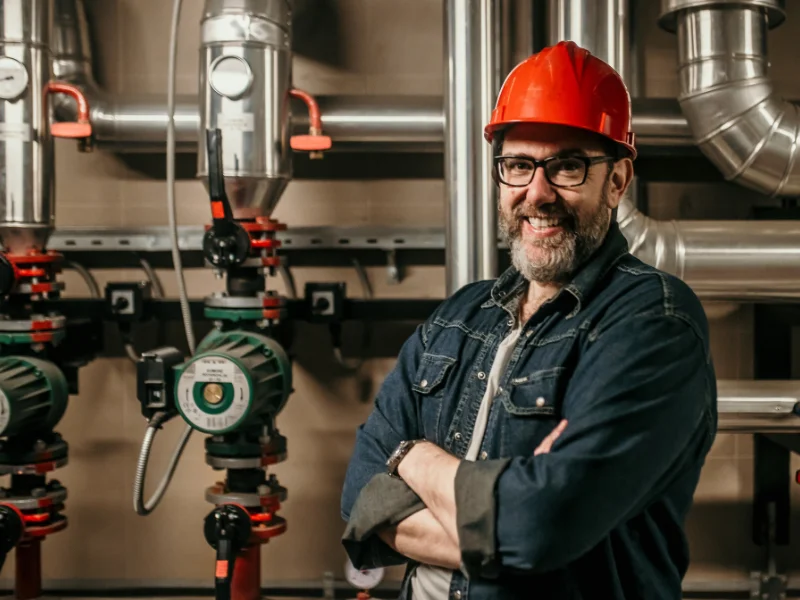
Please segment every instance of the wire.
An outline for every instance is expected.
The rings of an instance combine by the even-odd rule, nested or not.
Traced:
[[[165,293],[162,284],[157,274],[148,261],[144,258],[140,258],[140,263],[147,277],[151,284],[154,293],[157,298],[165,298]]]
[[[100,298],[101,295],[98,283],[92,274],[84,266],[77,262],[68,260],[67,265],[79,274],[85,282],[89,290],[90,294],[93,298]]]
[[[174,0],[170,37],[170,45],[168,69],[168,111],[167,134],[167,198],[172,246],[172,256],[177,279],[181,310],[190,355],[195,353],[195,340],[188,297],[186,289],[178,239],[175,193],[175,126],[174,121],[175,99],[176,63],[179,24],[182,5],[182,0]],[[177,467],[179,461],[193,431],[192,427],[187,425],[170,460],[167,470],[152,497],[146,503],[143,499],[145,478],[151,447],[157,431],[168,417],[167,413],[156,413],[148,425],[138,459],[133,492],[134,508],[137,514],[144,516],[149,515],[159,503],[166,491]]]
[[[145,478],[151,447],[157,431],[166,419],[166,413],[157,413],[151,420],[145,435],[138,459],[133,493],[135,510],[139,515],[146,516],[152,512],[161,500],[168,487],[175,472],[179,461],[193,430],[190,426],[184,430],[171,458],[165,474],[152,497],[145,502],[143,497]]]
[[[370,339],[370,330],[366,320],[362,325],[362,343],[361,356],[355,364],[350,364],[343,356],[341,349],[340,331],[336,332],[334,343],[333,352],[335,359],[340,366],[352,372],[358,371],[365,362],[366,352]],[[360,281],[364,298],[369,299],[373,299],[373,291],[366,272],[363,267],[357,259],[353,258],[352,262]]]
[[[290,299],[296,299],[297,297],[296,285],[292,274],[290,270],[282,263],[278,268],[280,274],[286,288],[287,293]]]
[[[178,29],[182,4],[182,0],[174,0],[168,66],[168,89],[167,154],[167,196],[169,220],[172,245],[172,256],[177,280],[181,310],[190,355],[195,353],[195,339],[188,297],[183,270],[178,239],[175,191],[175,162],[176,158],[175,139],[175,124],[174,120],[175,108],[176,64]]]

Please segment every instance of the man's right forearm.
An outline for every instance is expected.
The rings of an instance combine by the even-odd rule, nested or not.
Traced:
[[[461,553],[458,545],[448,534],[429,509],[424,509],[411,515],[395,526],[385,528],[377,533],[381,539],[401,554],[420,563],[452,569],[460,568]]]

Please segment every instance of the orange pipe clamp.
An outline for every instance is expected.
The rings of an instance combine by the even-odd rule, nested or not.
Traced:
[[[51,134],[55,137],[76,139],[89,138],[92,133],[92,129],[90,121],[90,111],[88,102],[84,94],[78,87],[62,82],[50,82],[45,85],[44,92],[46,98],[49,94],[62,93],[71,96],[75,101],[77,105],[78,118],[76,122],[64,122],[52,123],[50,127]]]
[[[311,152],[311,158],[321,158],[321,152],[330,149],[332,145],[332,141],[330,137],[322,134],[322,123],[321,114],[317,103],[314,97],[310,94],[304,91],[297,89],[291,89],[289,92],[290,96],[300,99],[307,105],[309,113],[309,135],[292,135],[290,142],[291,148],[296,151],[306,151]]]

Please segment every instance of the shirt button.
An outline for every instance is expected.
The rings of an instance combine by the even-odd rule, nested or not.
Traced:
[[[514,324],[514,319],[510,319],[507,321],[507,325],[509,326],[513,326]]]
[[[454,600],[461,600],[462,596],[462,594],[460,590],[456,590],[453,595]]]
[[[540,396],[541,397],[538,397],[536,401],[536,405],[537,407],[541,407],[544,406],[545,402],[545,398]]]
[[[488,454],[486,451],[482,451],[479,456],[479,459],[482,460],[486,460],[488,456]]]
[[[462,436],[460,432],[456,432],[454,435],[454,439],[455,441],[459,441],[460,440]]]
[[[485,372],[481,371],[477,374],[478,379],[482,380],[485,379],[486,375]]]
[[[425,379],[423,379],[420,383],[420,387],[425,388],[428,384],[427,380]]]

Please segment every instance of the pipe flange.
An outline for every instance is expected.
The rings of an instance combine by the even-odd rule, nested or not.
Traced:
[[[282,462],[287,459],[287,453],[285,452],[266,455],[260,457],[238,458],[231,458],[215,456],[206,453],[206,463],[213,468],[226,469],[248,469],[261,468]]]
[[[12,505],[21,510],[35,510],[47,508],[56,505],[63,504],[67,497],[67,489],[62,486],[48,488],[39,488],[42,493],[29,496],[15,496],[10,489],[0,489],[0,502]],[[38,491],[34,488],[33,492]]]
[[[207,488],[205,496],[207,502],[217,505],[228,503],[235,503],[247,508],[265,508],[273,512],[278,510],[280,503],[286,501],[288,494],[287,489],[275,483],[270,483],[259,486],[259,490],[251,493],[226,491],[223,483],[219,482],[215,485]]]
[[[0,475],[16,474],[17,475],[40,475],[44,473],[53,471],[68,464],[68,457],[62,457],[62,458],[29,464],[22,464],[18,465],[12,464],[0,464]]]
[[[0,331],[5,332],[18,332],[43,331],[61,329],[65,328],[66,319],[62,316],[53,316],[33,315],[30,320],[15,320],[7,318],[0,318]]]
[[[762,10],[767,14],[769,28],[774,28],[782,24],[785,19],[785,0],[661,0],[661,9],[659,19],[659,24],[661,28],[671,33],[677,33],[677,14],[686,10],[692,10],[725,6],[745,8],[757,8]]]
[[[218,308],[239,309],[247,309],[280,308],[285,305],[285,298],[273,294],[260,292],[257,296],[230,296],[218,293],[213,294],[205,298],[204,304],[208,307]]]

